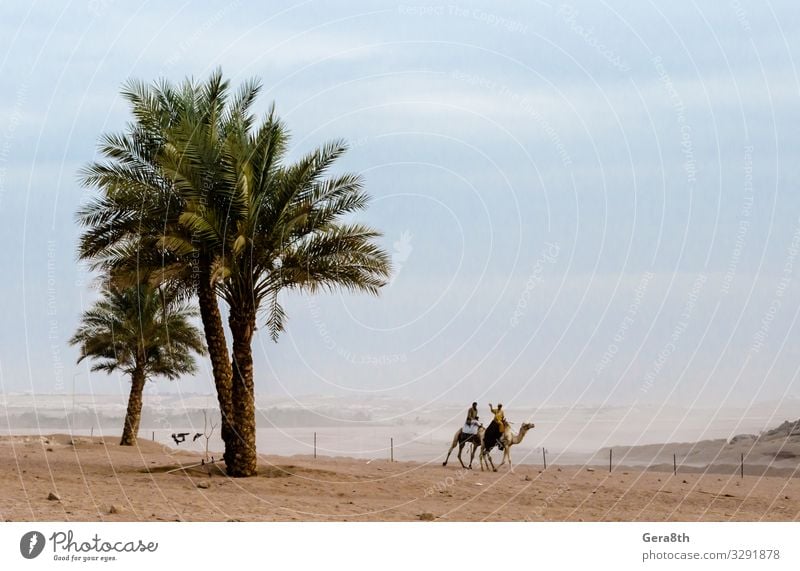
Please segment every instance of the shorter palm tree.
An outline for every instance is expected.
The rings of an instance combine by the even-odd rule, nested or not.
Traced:
[[[190,322],[196,314],[176,293],[143,284],[123,288],[107,285],[103,287],[101,299],[82,316],[82,323],[69,343],[80,346],[79,363],[88,357],[95,360],[92,371],[123,372],[131,377],[131,388],[120,445],[135,445],[141,417],[143,388],[148,378],[162,376],[171,380],[196,371],[193,353],[203,354],[205,350],[200,333]]]

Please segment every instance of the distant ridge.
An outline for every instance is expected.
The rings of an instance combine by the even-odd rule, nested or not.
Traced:
[[[793,421],[785,421],[776,427],[763,431],[759,434],[739,434],[729,439],[712,439],[693,442],[665,443],[634,446],[615,446],[602,448],[589,461],[594,464],[607,464],[611,447],[613,464],[642,467],[662,471],[672,471],[675,463],[680,472],[740,473],[743,455],[746,474],[752,475],[800,476],[800,419]]]

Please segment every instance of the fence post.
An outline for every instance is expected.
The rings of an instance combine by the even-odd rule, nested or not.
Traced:
[[[744,473],[744,455],[745,454],[741,453],[740,468],[740,474],[742,479],[743,479]]]
[[[393,437],[391,437],[390,440],[390,462],[392,462],[394,461],[393,454]]]
[[[546,450],[543,446],[542,450],[543,458],[543,462],[544,468],[546,471],[547,467],[546,454]]]
[[[611,473],[612,469],[612,450],[610,447],[609,452],[609,473]]]
[[[152,433],[152,441],[155,441],[155,435],[153,430]]]
[[[313,437],[313,442],[314,450],[313,454],[315,459],[317,458],[317,436],[316,432],[314,432]]]
[[[676,459],[676,455],[674,452],[673,457],[673,467],[674,475],[678,474],[677,473]]]

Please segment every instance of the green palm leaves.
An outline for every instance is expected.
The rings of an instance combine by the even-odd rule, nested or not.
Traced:
[[[252,475],[256,471],[254,397],[251,345],[258,315],[274,340],[284,328],[286,316],[278,297],[283,290],[314,292],[339,288],[376,294],[389,276],[389,256],[375,243],[380,234],[368,226],[347,221],[354,214],[364,209],[368,202],[360,175],[330,173],[347,147],[342,141],[333,141],[287,165],[288,131],[273,108],[259,121],[251,111],[261,86],[256,81],[245,82],[234,95],[219,71],[202,83],[187,81],[176,87],[165,81],[150,85],[130,81],[121,92],[130,104],[135,119],[122,134],[103,137],[100,152],[104,158],[81,171],[84,184],[101,192],[77,214],[83,229],[78,254],[98,269],[108,272],[117,283],[135,283],[145,279],[155,285],[167,285],[187,298],[197,295],[222,414],[227,468],[231,475]],[[234,352],[228,353],[216,299],[221,298],[228,304]]]

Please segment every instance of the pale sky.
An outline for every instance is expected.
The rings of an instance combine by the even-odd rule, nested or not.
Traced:
[[[3,238],[0,343],[0,391],[72,392],[128,392],[127,379],[88,373],[67,341],[93,294],[85,268],[76,262],[76,209],[90,194],[77,185],[78,168],[94,158],[99,135],[120,130],[131,117],[117,93],[126,79],[203,77],[219,65],[234,85],[254,75],[264,81],[260,109],[273,101],[292,131],[294,157],[335,136],[352,142],[340,168],[362,172],[374,201],[359,218],[381,229],[396,270],[392,282],[378,299],[359,296],[286,297],[288,328],[277,344],[258,334],[255,345],[257,392],[267,395],[376,394],[441,402],[492,402],[571,405],[653,403],[746,405],[751,402],[799,397],[797,327],[800,304],[800,130],[800,81],[798,74],[800,12],[793,2],[533,2],[426,4],[375,2],[164,3],[142,2],[132,13],[122,1],[98,0],[86,2],[0,4],[0,226]],[[200,374],[171,384],[161,380],[150,390],[211,392],[206,361]]]

